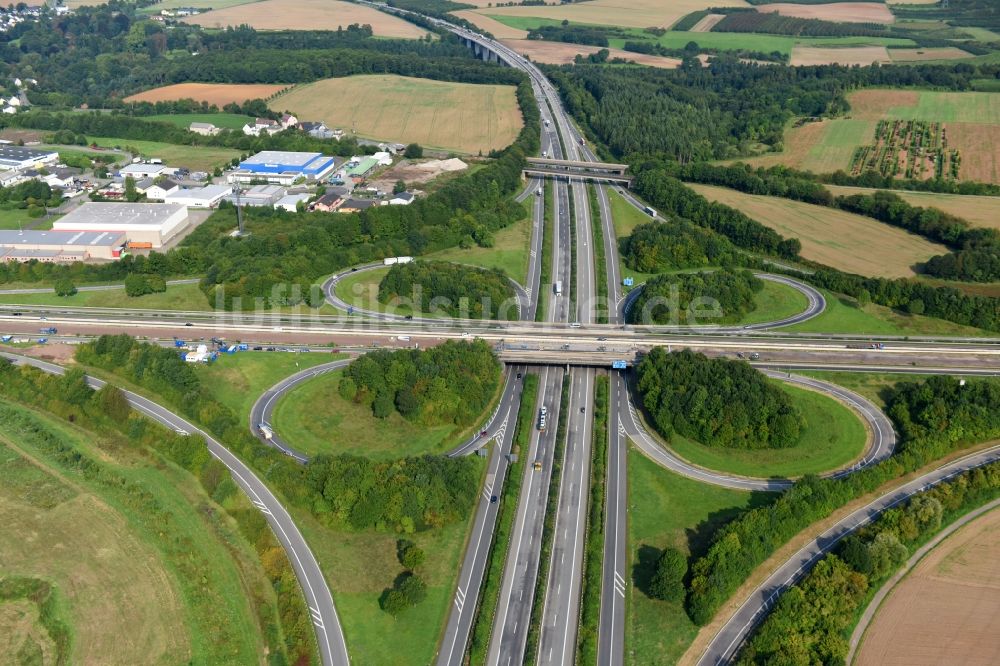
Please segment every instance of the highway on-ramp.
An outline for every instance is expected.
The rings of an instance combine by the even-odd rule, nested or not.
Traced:
[[[276,448],[299,462],[304,463],[308,462],[309,458],[295,449],[284,440],[273,426],[273,411],[279,399],[302,383],[317,376],[345,367],[351,363],[353,359],[345,359],[322,364],[299,371],[283,379],[261,395],[251,408],[249,419],[250,431],[261,441],[265,444]],[[263,433],[260,426],[265,424],[270,426],[271,437],[269,438]]]
[[[122,393],[134,409],[153,420],[175,431],[203,437],[210,453],[230,470],[234,480],[262,513],[285,551],[301,586],[315,630],[322,663],[327,666],[348,666],[350,662],[342,630],[330,590],[316,559],[290,515],[278,499],[249,467],[213,437],[173,411],[135,393],[122,389]],[[16,364],[29,365],[48,373],[60,375],[65,372],[64,367],[36,359],[0,351],[0,356],[10,359]],[[88,376],[88,384],[97,390],[107,382]]]

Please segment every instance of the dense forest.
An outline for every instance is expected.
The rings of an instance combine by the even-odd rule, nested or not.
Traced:
[[[492,270],[441,261],[419,261],[393,266],[379,284],[378,295],[379,302],[386,303],[408,304],[416,313],[433,313],[436,309],[453,317],[480,319],[518,319],[517,301],[512,284],[503,271],[496,269]]]
[[[749,66],[730,56],[719,56],[706,68],[696,61],[678,69],[608,67],[583,65],[544,68],[559,88],[568,110],[591,134],[608,146],[614,159],[629,159],[638,155],[654,155],[684,163],[737,157],[759,152],[762,146],[778,148],[782,145],[785,125],[792,117],[837,115],[850,109],[844,93],[863,86],[922,86],[952,90],[968,90],[974,77],[994,78],[998,66],[984,65],[979,69],[965,63],[946,67],[924,65],[857,68],[836,66],[798,67]]]
[[[377,350],[360,357],[345,370],[339,388],[342,397],[370,407],[377,418],[385,418],[395,411],[415,423],[427,426],[446,424],[468,426],[485,410],[500,384],[500,366],[491,348],[484,340],[470,342],[452,341],[424,350]]]
[[[646,283],[629,310],[628,319],[630,323],[668,325],[718,325],[736,323],[755,308],[755,295],[763,289],[764,283],[750,272],[743,270],[723,270],[713,272],[672,274],[655,276]]]
[[[631,269],[646,273],[656,273],[679,269],[725,265],[734,262],[738,256],[734,247],[727,239],[709,230],[697,226],[683,219],[668,218],[660,222],[646,223],[635,228],[630,235],[620,240],[620,251],[622,259]]]
[[[687,350],[672,353],[655,346],[636,368],[638,392],[659,433],[668,439],[675,433],[709,446],[745,449],[783,448],[796,445],[805,420],[786,393],[746,363],[721,358],[715,359]]]

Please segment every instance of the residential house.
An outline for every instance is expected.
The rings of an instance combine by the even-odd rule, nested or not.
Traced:
[[[156,183],[145,190],[145,194],[148,199],[161,200],[165,200],[167,196],[178,191],[181,187],[175,182],[167,178]]]
[[[338,130],[331,130],[324,122],[315,122],[307,121],[299,124],[299,128],[313,138],[322,139],[331,139],[338,138],[343,133]]]
[[[140,194],[145,194],[147,190],[155,184],[155,180],[152,178],[145,178],[140,180],[135,181],[135,190]]]
[[[298,126],[299,122],[295,116],[288,114],[284,114],[281,118],[280,122],[282,129],[286,129]]]
[[[376,202],[370,199],[354,199],[352,198],[345,201],[337,208],[337,212],[342,213],[355,213],[360,212],[374,206]]]
[[[285,129],[282,125],[275,121],[267,118],[256,118],[253,125],[249,124],[245,124],[242,131],[246,136],[259,136],[263,133],[268,135],[277,133]]]
[[[193,122],[189,126],[189,131],[198,134],[206,136],[212,136],[218,134],[222,129],[211,123]]]
[[[344,193],[331,191],[332,188],[327,190],[323,195],[316,199],[311,206],[311,210],[323,212],[332,212],[338,209],[345,199]]]

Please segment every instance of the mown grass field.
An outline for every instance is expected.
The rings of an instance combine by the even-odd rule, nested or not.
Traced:
[[[87,137],[99,146],[126,150],[133,148],[139,152],[143,158],[161,158],[165,164],[176,167],[186,167],[192,170],[211,171],[217,167],[226,166],[232,159],[240,156],[240,152],[232,149],[200,146],[184,146],[152,141],[145,141],[115,138]]]
[[[385,312],[400,316],[417,315],[424,317],[436,317],[437,315],[426,312],[417,312],[407,303],[403,302],[393,305],[385,304],[378,300],[379,284],[390,269],[386,268],[363,271],[348,276],[338,282],[335,288],[335,294],[345,302],[359,309],[380,312]],[[440,318],[448,318],[447,314],[442,314]]]
[[[337,389],[343,371],[334,371],[306,381],[280,399],[274,410],[274,427],[292,447],[309,456],[322,453],[358,455],[383,460],[434,453],[442,453],[455,444],[465,429],[450,425],[427,427],[410,422],[394,411],[387,419],[378,419],[373,416],[371,408],[342,399]]]
[[[54,293],[34,294],[0,294],[0,302],[8,304],[45,305],[76,307],[89,307],[176,310],[203,311],[213,309],[198,284],[182,284],[180,285],[168,285],[165,292],[135,297],[128,296],[123,287],[115,289],[96,291],[78,291],[76,295],[66,297],[58,296]],[[41,285],[32,285],[28,288],[41,288]]]
[[[672,437],[669,444],[682,458],[708,469],[756,477],[794,477],[809,473],[819,473],[847,466],[862,454],[867,438],[865,427],[859,417],[850,409],[832,398],[816,392],[781,383],[781,388],[789,394],[807,422],[799,442],[796,446],[783,449],[741,450],[707,446],[680,436]]]
[[[415,142],[427,147],[472,154],[503,148],[512,143],[523,125],[513,86],[456,83],[390,75],[361,75],[323,80],[299,86],[273,100],[268,106],[277,110],[290,109],[300,117],[325,121],[329,126],[355,130],[358,135],[378,140],[405,143]]]
[[[523,285],[527,279],[528,264],[532,226],[532,218],[528,217],[497,232],[494,236],[494,247],[486,248],[477,246],[467,249],[456,247],[426,255],[423,259],[446,261],[502,270],[509,276]]]
[[[625,662],[631,666],[674,666],[699,631],[689,619],[682,604],[651,599],[646,592],[656,559],[663,548],[674,547],[693,557],[703,554],[713,531],[744,509],[770,501],[767,494],[742,492],[696,482],[672,473],[654,463],[633,448],[628,452],[628,569],[626,575],[626,607]]]
[[[245,124],[254,120],[252,117],[238,114],[223,113],[209,114],[170,114],[147,116],[143,120],[167,122],[186,129],[193,122],[210,123],[220,128],[238,130],[242,128]]]
[[[825,294],[827,306],[823,313],[812,319],[781,329],[788,332],[815,333],[849,333],[876,336],[934,336],[997,337],[995,333],[926,316],[905,314],[883,306],[871,305],[861,308],[853,298],[821,290]]]
[[[225,405],[245,420],[249,417],[250,410],[260,395],[283,379],[303,369],[344,358],[344,354],[280,352],[244,352],[233,355],[222,354],[214,363],[207,365],[198,365],[197,370],[204,386],[208,389]]]
[[[171,534],[165,534],[151,523],[157,517],[137,514],[117,485],[88,480],[34,444],[35,438],[11,418],[0,420],[0,519],[5,527],[0,532],[0,575],[40,576],[53,583],[66,609],[66,621],[72,632],[72,653],[67,663],[125,664],[238,662],[251,663],[265,660],[262,633],[248,599],[248,594],[273,604],[273,595],[254,552],[237,535],[235,525],[206,510],[212,504],[195,478],[172,465],[157,465],[127,449],[115,446],[90,433],[26,408],[0,402],[0,408],[30,422],[32,430],[48,431],[80,453],[97,461],[107,475],[140,484],[171,517]],[[177,543],[185,543],[185,557],[178,557]]]
[[[915,275],[914,266],[936,255],[947,253],[947,248],[872,219],[837,210],[776,197],[751,195],[721,187],[698,185],[690,185],[693,189],[707,198],[736,208],[786,237],[799,238],[802,244],[801,257],[852,273],[876,277],[901,277]]]
[[[5,230],[16,230],[20,228],[25,228],[35,223],[45,223],[37,218],[29,218],[27,209],[12,208],[14,209],[0,209],[0,229]],[[48,221],[49,229],[52,221]]]

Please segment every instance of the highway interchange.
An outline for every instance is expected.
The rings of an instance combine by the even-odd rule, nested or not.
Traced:
[[[0,307],[0,324],[11,333],[38,332],[38,315],[71,337],[127,330],[153,338],[227,335],[263,342],[392,344],[478,337],[494,342],[508,366],[501,400],[479,434],[455,448],[449,455],[468,455],[489,445],[489,461],[436,663],[459,666],[464,660],[500,506],[493,500],[506,481],[524,376],[531,371],[540,377],[532,424],[544,404],[550,425],[544,432],[533,427],[527,451],[519,452],[528,468],[520,484],[512,538],[507,553],[487,658],[489,666],[523,663],[533,606],[541,604],[538,663],[575,664],[590,477],[595,381],[601,374],[609,377],[610,403],[607,448],[607,477],[598,663],[623,664],[628,551],[626,542],[627,448],[629,442],[664,468],[700,481],[743,490],[784,490],[790,480],[739,477],[697,467],[681,459],[646,429],[640,411],[631,402],[626,373],[609,369],[611,359],[635,360],[637,353],[656,345],[689,347],[720,356],[755,350],[763,357],[755,364],[770,376],[831,395],[855,411],[866,423],[870,437],[863,459],[850,468],[829,473],[842,475],[890,456],[896,443],[890,420],[871,402],[832,383],[790,373],[797,368],[1000,375],[1000,347],[995,340],[896,340],[880,351],[849,344],[863,336],[787,336],[773,330],[818,315],[825,306],[821,293],[791,277],[764,276],[805,292],[808,309],[788,319],[749,326],[692,330],[624,326],[626,311],[638,290],[624,298],[606,185],[595,185],[600,219],[592,220],[588,187],[582,180],[553,180],[553,229],[544,228],[546,197],[535,194],[541,181],[530,180],[520,200],[531,199],[533,225],[527,284],[519,286],[520,321],[504,324],[405,317],[367,312],[299,320],[280,315],[247,318],[210,313],[136,312],[38,306]],[[251,470],[209,434],[169,410],[138,395],[125,392],[134,408],[171,429],[204,437],[211,453],[229,467],[240,487],[262,511],[291,560],[313,618],[324,664],[348,664],[349,658],[332,595],[315,558],[283,506]],[[726,623],[701,658],[702,665],[727,663],[777,598],[842,537],[918,491],[972,467],[1000,459],[1000,446],[970,455],[917,478],[842,519],[773,571]],[[451,25],[451,30],[496,52],[503,61],[529,72],[544,120],[542,146],[551,156],[577,160],[597,160],[569,119],[554,88],[535,67],[497,42]],[[341,359],[293,374],[264,393],[254,405],[247,425],[259,438],[303,463],[307,459],[276,432],[264,438],[258,426],[270,422],[277,401],[303,382],[350,363]],[[550,563],[543,567],[539,557],[550,485],[559,483]],[[551,279],[563,283],[562,295],[540,282],[543,234],[554,233]],[[607,325],[595,324],[597,280],[605,280],[611,304]],[[567,433],[559,478],[553,475],[557,422],[566,409]],[[596,276],[592,224],[599,223],[606,254],[604,275]],[[353,270],[331,278],[323,288],[334,308],[351,307],[336,296],[335,285]],[[58,374],[60,366],[5,352],[3,356]],[[569,401],[562,405],[563,376],[569,376]],[[534,323],[537,307],[545,307],[545,322]],[[543,568],[549,573],[541,588],[536,579]],[[625,199],[641,209],[643,204],[629,195]]]

